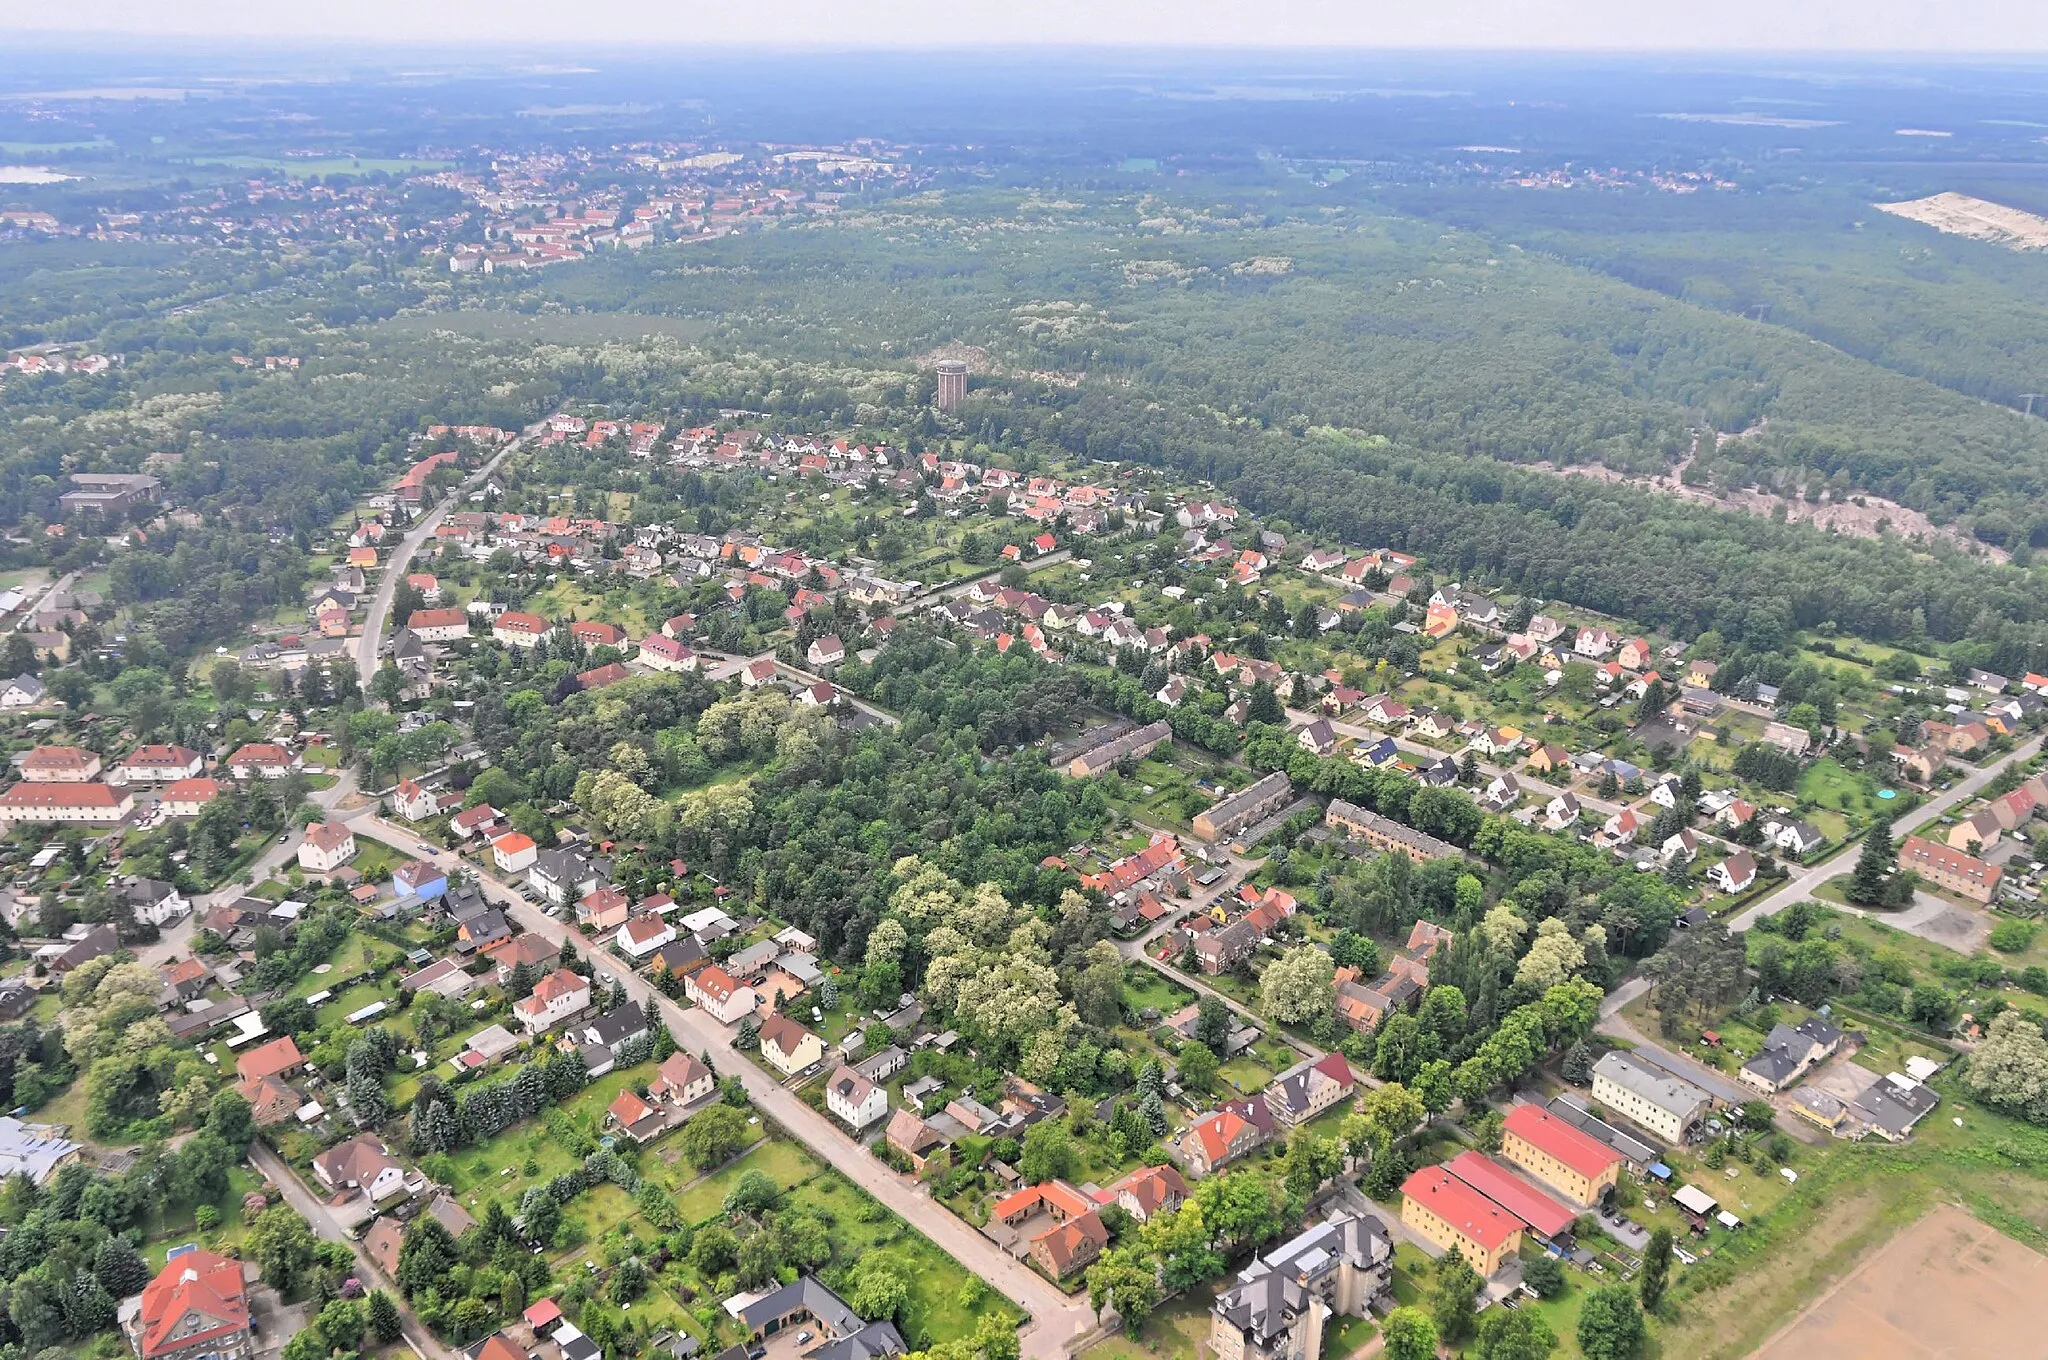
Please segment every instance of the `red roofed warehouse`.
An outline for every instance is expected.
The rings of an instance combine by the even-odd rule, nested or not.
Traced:
[[[1574,1211],[1539,1191],[1481,1152],[1468,1148],[1444,1166],[1455,1176],[1506,1210],[1543,1239],[1556,1241],[1569,1233],[1576,1221]]]
[[[253,1354],[255,1349],[242,1263],[207,1251],[191,1250],[170,1260],[141,1294],[139,1309],[124,1324],[135,1352],[143,1360],[196,1360],[203,1355],[233,1360]]]
[[[1603,1189],[1616,1183],[1623,1160],[1618,1152],[1538,1106],[1524,1104],[1511,1111],[1503,1124],[1502,1158],[1526,1170],[1574,1203],[1585,1205],[1597,1201]]]

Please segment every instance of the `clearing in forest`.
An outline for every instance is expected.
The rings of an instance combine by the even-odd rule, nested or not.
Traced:
[[[2015,208],[1953,192],[1945,192],[1921,199],[1875,205],[1879,210],[1922,223],[1944,233],[1957,234],[2017,249],[2048,249],[2048,218]]]

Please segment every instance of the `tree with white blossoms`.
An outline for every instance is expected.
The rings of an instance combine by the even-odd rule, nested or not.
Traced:
[[[962,978],[958,984],[954,1014],[957,1020],[998,1044],[1021,1044],[1033,1034],[1056,1026],[1062,1031],[1076,1022],[1071,1008],[1062,1007],[1056,971],[1050,965],[1036,959],[1011,956]]]
[[[575,800],[609,833],[623,838],[642,839],[655,833],[666,810],[665,804],[618,769],[598,772],[586,772],[576,781]]]
[[[1552,917],[1541,923],[1529,948],[1518,966],[1515,979],[1518,984],[1528,984],[1540,991],[1562,983],[1586,964],[1585,946],[1571,934],[1569,926],[1561,919]]]
[[[169,1031],[157,1017],[157,1000],[163,990],[163,980],[154,967],[135,961],[117,962],[113,956],[102,956],[78,967],[67,975],[61,989],[65,1005],[61,1018],[67,1052],[82,1067],[121,1049],[139,1053],[169,1039]],[[131,1041],[130,1032],[139,1022],[154,1021],[156,1029]]]
[[[908,934],[900,920],[890,917],[878,922],[868,936],[863,965],[870,967],[885,963],[899,964],[908,943]]]
[[[2007,1009],[1993,1021],[1988,1032],[1969,1059],[1965,1080],[1972,1093],[1993,1107],[2037,1124],[2048,1124],[2048,1039],[2044,1039],[2037,1021],[2018,1009]]]
[[[1501,902],[1486,913],[1479,927],[1480,933],[1492,949],[1510,956],[1519,950],[1521,942],[1528,930],[1528,921],[1518,913],[1509,902]]]
[[[1267,966],[1261,978],[1261,1003],[1266,1014],[1282,1023],[1309,1024],[1334,1010],[1334,960],[1316,945],[1304,944],[1291,949]]]

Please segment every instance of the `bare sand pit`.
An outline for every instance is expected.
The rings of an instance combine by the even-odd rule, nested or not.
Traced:
[[[2048,1357],[2048,1330],[2043,1327],[2038,1303],[2048,1295],[2048,1259],[1952,1206],[1940,1206],[1897,1235],[1872,1255],[1848,1278],[1757,1351],[1751,1360],[2024,1360]]]

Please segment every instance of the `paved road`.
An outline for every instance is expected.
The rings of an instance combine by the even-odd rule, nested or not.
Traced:
[[[1853,842],[1820,862],[1794,870],[1785,884],[1731,920],[1730,929],[1745,930],[1757,920],[1781,912],[1796,902],[1810,897],[1812,887],[1845,870]],[[1971,799],[2007,767],[2030,758],[2041,749],[2045,737],[2036,736],[1996,762],[1964,777],[1946,792],[1912,810],[1907,816],[1914,826],[1938,818]]]
[[[1069,1298],[928,1196],[926,1191],[896,1175],[831,1122],[731,1047],[732,1032],[693,1007],[685,1009],[658,992],[617,957],[593,948],[591,940],[542,912],[489,875],[481,875],[484,890],[518,926],[556,942],[571,942],[603,971],[623,980],[629,995],[667,1020],[679,1043],[691,1051],[710,1051],[721,1075],[738,1075],[756,1105],[815,1153],[901,1215],[957,1261],[1027,1310],[1032,1319],[1022,1337],[1022,1354],[1035,1360],[1066,1356],[1075,1338],[1093,1329],[1096,1321],[1085,1297]],[[348,824],[404,851],[449,864],[454,857],[378,816],[373,808],[343,815]]]
[[[63,575],[45,588],[29,602],[24,605],[16,625],[17,631],[30,630],[33,626],[34,616],[49,606],[49,602],[59,593],[69,589],[81,574],[74,571]],[[32,586],[27,589],[38,589]]]
[[[417,523],[401,541],[383,567],[379,585],[367,609],[363,630],[357,645],[359,680],[366,701],[379,664],[383,637],[396,587],[406,576],[412,557],[456,505],[542,427],[536,425],[523,432],[464,480]]]
[[[241,876],[194,901],[193,911],[181,920],[163,928],[157,941],[134,949],[139,961],[157,967],[190,953],[190,940],[197,930],[197,918],[212,907],[232,903],[248,891],[251,876],[258,884],[295,857],[298,846],[303,840],[303,830],[295,828],[285,831],[258,856]],[[308,801],[330,811],[355,791],[356,779],[354,770],[337,770],[337,782],[332,788],[311,793]]]
[[[362,1246],[346,1233],[296,1172],[265,1144],[253,1141],[248,1149],[250,1162],[281,1191],[284,1201],[307,1221],[318,1238],[347,1245],[356,1257],[361,1278],[385,1288],[400,1311],[406,1343],[423,1360],[459,1360],[455,1353],[435,1339],[424,1327],[394,1285],[387,1284]]]

